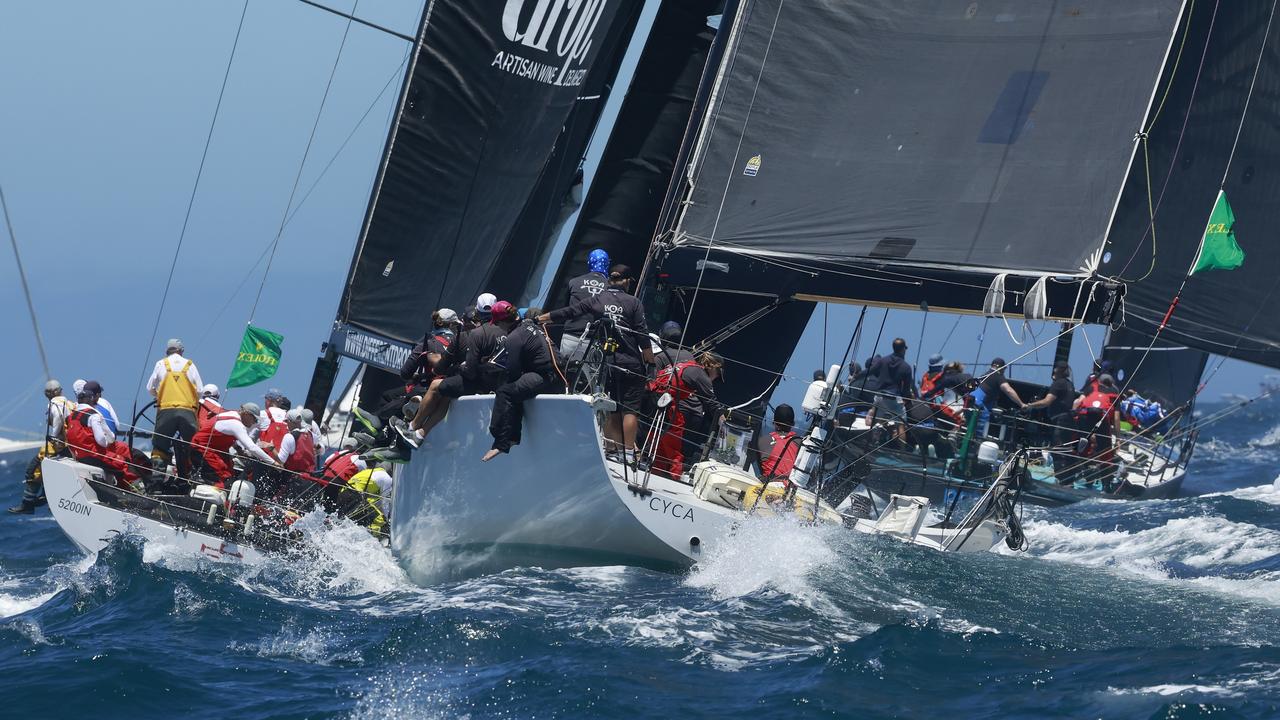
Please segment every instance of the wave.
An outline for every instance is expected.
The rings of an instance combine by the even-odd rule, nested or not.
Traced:
[[[1110,531],[1082,529],[1046,520],[1033,520],[1027,523],[1027,533],[1032,543],[1032,553],[1040,558],[1116,570],[1151,580],[1182,583],[1233,596],[1280,605],[1280,532],[1215,516],[1174,517],[1161,526],[1133,532],[1118,529]]]

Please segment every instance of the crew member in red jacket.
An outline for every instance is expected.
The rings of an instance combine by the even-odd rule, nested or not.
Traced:
[[[103,468],[109,477],[121,487],[131,487],[138,477],[131,463],[131,452],[126,444],[117,440],[104,418],[95,406],[102,393],[101,385],[97,381],[89,380],[77,394],[78,404],[68,417],[66,429],[66,442],[74,457],[81,462]]]
[[[256,444],[249,435],[248,429],[255,426],[261,411],[255,403],[243,403],[239,409],[222,413],[215,417],[213,422],[198,431],[193,440],[193,444],[204,465],[215,477],[206,479],[211,484],[221,487],[235,474],[229,459],[229,452],[233,446],[239,446],[240,450],[267,464],[274,466],[278,464],[274,458]]]
[[[794,409],[787,404],[781,404],[774,410],[773,421],[774,430],[767,436],[762,437],[759,448],[761,473],[766,481],[777,480],[789,480],[802,440],[794,431]]]
[[[723,360],[716,353],[704,352],[694,361],[685,361],[663,367],[648,388],[654,393],[671,395],[671,401],[660,413],[659,420],[665,424],[665,428],[659,440],[651,466],[652,472],[674,479],[680,478],[684,468],[684,438],[686,426],[686,407],[691,400],[700,400],[699,409],[705,404],[715,402],[713,383],[720,378],[723,370]]]

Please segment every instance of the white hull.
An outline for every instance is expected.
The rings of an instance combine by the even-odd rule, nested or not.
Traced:
[[[86,553],[96,554],[118,535],[141,536],[146,542],[166,546],[178,555],[187,554],[220,562],[255,564],[265,557],[259,550],[189,528],[176,527],[102,504],[89,479],[103,480],[101,470],[66,459],[48,458],[42,461],[42,475],[51,513],[69,539]]]
[[[644,492],[631,486],[645,479],[604,457],[595,417],[588,396],[541,396],[527,403],[522,443],[489,463],[479,461],[492,442],[487,429],[493,400],[482,395],[455,401],[446,420],[436,427],[398,477],[394,491],[391,540],[393,549],[416,582],[431,582],[457,574],[472,574],[528,564],[555,567],[601,564],[632,564],[663,569],[684,568],[731,540],[734,526],[750,519],[744,512],[698,498],[691,486],[651,475]],[[966,540],[953,540],[969,531],[923,529],[909,541],[937,549],[987,551],[1004,537],[1002,526],[986,522]],[[879,532],[874,522],[861,522],[854,528],[864,532]]]

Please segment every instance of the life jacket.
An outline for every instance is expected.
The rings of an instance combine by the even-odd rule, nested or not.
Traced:
[[[315,451],[314,442],[309,429],[295,430],[290,433],[295,438],[295,448],[283,465],[285,469],[297,473],[309,473],[315,470]]]
[[[361,470],[356,463],[358,453],[354,450],[344,450],[331,456],[325,461],[322,472],[325,478],[331,481],[336,480],[347,482]]]
[[[52,412],[55,405],[61,412],[61,421],[55,426],[46,418],[46,435],[51,440],[52,450],[47,449],[46,455],[52,455],[60,449],[62,440],[66,438],[66,432],[71,415],[75,410],[76,404],[66,398],[59,395],[51,400],[47,413]]]
[[[83,459],[89,457],[96,457],[106,449],[99,446],[93,432],[90,422],[92,416],[98,413],[96,409],[74,409],[68,417],[66,432],[66,441],[76,459]]]
[[[159,410],[172,409],[185,409],[194,411],[199,403],[199,391],[187,376],[187,372],[193,365],[192,360],[187,360],[180,370],[174,370],[166,357],[164,361],[166,373],[157,389],[157,406]]]
[[[770,434],[771,442],[771,448],[769,456],[761,461],[761,470],[766,479],[779,477],[788,478],[793,468],[801,444],[797,439],[796,432],[781,433],[773,430]]]
[[[1162,409],[1158,402],[1138,397],[1134,397],[1120,401],[1120,409],[1125,418],[1135,425],[1142,427],[1158,422],[1161,418]]]
[[[372,533],[381,533],[385,527],[386,519],[382,512],[379,504],[381,497],[381,489],[373,476],[376,468],[369,468],[358,472],[347,481],[347,488],[363,494],[367,509],[363,510],[362,516],[355,519],[365,525]]]
[[[667,407],[674,407],[680,402],[689,398],[693,395],[693,390],[683,381],[683,372],[690,367],[698,365],[697,361],[689,360],[665,367],[659,371],[654,379],[648,382],[648,389],[655,394],[669,393],[672,397],[672,403]]]
[[[215,420],[217,415],[228,411],[221,404],[212,398],[202,398],[197,409],[197,419],[198,427],[202,428],[207,424],[211,425]]]
[[[263,410],[267,415],[269,422],[267,427],[261,430],[258,439],[262,442],[269,443],[274,447],[278,449],[284,437],[290,432],[287,423],[283,420],[278,420],[273,410],[278,410],[278,408],[267,407]]]
[[[1093,391],[1086,395],[1077,411],[1077,418],[1084,418],[1090,416],[1101,416],[1104,420],[1104,427],[1110,423],[1112,412],[1118,397],[1118,393],[1105,391],[1099,386],[1094,386]]]
[[[218,421],[225,420],[234,420],[240,423],[240,416],[238,411],[230,410],[215,416],[206,424],[201,426],[193,437],[192,444],[199,452],[213,451],[226,454],[236,442],[235,436],[216,431],[215,426]]]
[[[943,375],[943,371],[927,372],[922,376],[919,387],[920,397],[926,400],[930,400],[936,395],[940,395],[942,390],[937,386]]]

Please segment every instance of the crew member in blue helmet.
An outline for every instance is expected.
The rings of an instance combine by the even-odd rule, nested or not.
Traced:
[[[610,264],[610,256],[604,249],[598,248],[591,251],[588,256],[588,272],[569,281],[568,286],[568,306],[589,300],[604,291],[608,284],[608,275]],[[589,316],[581,316],[567,320],[563,328],[563,334],[560,344],[560,354],[565,363],[582,362],[588,343],[583,338],[584,332],[593,318]]]

